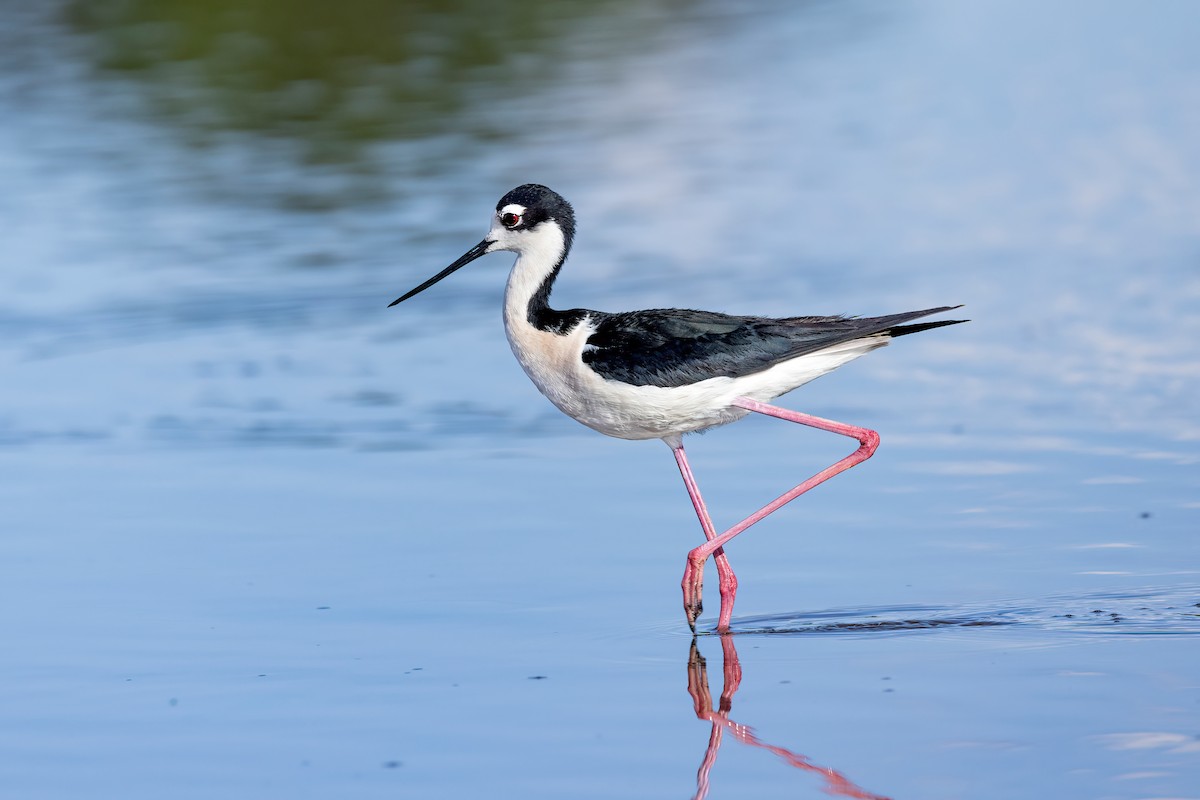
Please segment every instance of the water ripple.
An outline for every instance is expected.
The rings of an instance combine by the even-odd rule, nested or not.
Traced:
[[[1056,596],[1031,601],[959,606],[905,605],[844,609],[747,617],[733,620],[732,632],[736,634],[811,635],[853,635],[862,636],[948,629],[1003,627],[1010,626],[1056,632],[1114,635],[1200,635],[1200,586]]]

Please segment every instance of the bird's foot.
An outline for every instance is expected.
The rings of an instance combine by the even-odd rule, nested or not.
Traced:
[[[695,634],[695,624],[703,610],[702,596],[703,566],[704,562],[703,558],[698,558],[695,549],[688,554],[687,563],[682,583],[684,611],[689,627]]]
[[[687,622],[692,633],[696,633],[696,622],[703,610],[702,603],[698,600],[693,604],[689,604],[686,600],[684,604]]]
[[[738,586],[737,578],[730,569],[721,570],[718,562],[720,603],[720,610],[717,629],[717,633],[724,634],[729,632],[732,614]]]

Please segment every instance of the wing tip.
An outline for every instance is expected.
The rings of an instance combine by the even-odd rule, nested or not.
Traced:
[[[943,320],[912,324],[913,325],[902,325],[889,328],[882,332],[891,338],[895,338],[901,336],[947,326],[968,322],[972,320]],[[954,306],[944,310],[961,307],[962,306]]]

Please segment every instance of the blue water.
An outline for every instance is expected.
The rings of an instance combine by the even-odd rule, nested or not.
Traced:
[[[710,3],[599,4],[589,11],[533,2],[523,24],[499,8],[352,0],[330,17],[308,2],[277,19],[269,3],[199,5],[182,0],[4,8],[0,32],[0,570],[0,708],[0,797],[579,797],[1200,798],[1200,787],[1200,102],[1199,9],[1185,3],[772,3],[751,10]],[[531,387],[507,349],[498,312],[508,257],[490,256],[396,310],[384,306],[478,242],[497,197],[525,181],[546,182],[575,203],[581,232],[554,299],[558,307],[693,307],[762,314],[879,314],[959,302],[972,323],[905,338],[781,400],[786,406],[880,430],[880,453],[755,527],[728,548],[741,581],[731,640],[715,636],[715,575],[694,653],[679,599],[684,555],[702,536],[666,447],[604,438],[563,417]],[[729,524],[849,450],[839,438],[756,417],[687,442],[717,525]]]

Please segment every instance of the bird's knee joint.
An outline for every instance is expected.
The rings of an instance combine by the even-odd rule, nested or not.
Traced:
[[[863,429],[862,435],[858,437],[861,445],[860,449],[864,452],[867,458],[873,455],[880,443],[880,436],[876,431],[868,429]]]

